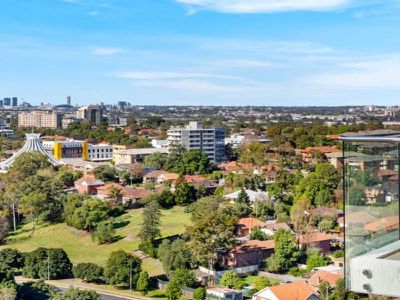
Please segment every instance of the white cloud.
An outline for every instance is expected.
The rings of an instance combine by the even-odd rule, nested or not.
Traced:
[[[125,53],[129,51],[126,49],[121,48],[103,47],[96,47],[91,50],[91,52],[92,54],[102,56],[111,56],[116,54]]]
[[[86,15],[91,16],[96,16],[100,14],[100,12],[98,11],[91,11],[87,13],[86,14]]]
[[[209,61],[202,63],[204,64],[208,67],[215,68],[272,68],[276,67],[276,64],[263,60],[241,59],[226,59],[228,60],[223,60]]]
[[[177,80],[182,79],[198,78],[207,79],[236,80],[244,80],[244,78],[235,76],[225,75],[206,73],[184,72],[172,72],[158,71],[154,72],[134,71],[129,71],[125,72],[114,72],[113,76],[120,78],[136,80],[169,80],[173,79]]]
[[[347,7],[355,3],[356,0],[176,0],[176,2],[188,5],[193,14],[193,9],[206,9],[226,13],[268,13],[299,10],[304,11],[320,11],[335,10]]]
[[[391,55],[386,57],[376,57],[354,58],[352,62],[337,65],[337,70],[330,72],[326,72],[309,77],[304,80],[308,83],[306,84],[319,86],[327,88],[352,89],[400,89],[400,82],[398,78],[400,78],[400,55]]]

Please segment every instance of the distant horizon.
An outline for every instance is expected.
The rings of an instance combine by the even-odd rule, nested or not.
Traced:
[[[126,98],[130,103],[162,105],[236,105],[251,104],[255,106],[313,106],[372,105],[368,102],[391,107],[400,103],[400,40],[396,38],[400,27],[400,2],[396,0],[320,0],[304,1],[274,0],[209,0],[205,1],[191,0],[134,1],[116,0],[60,0],[22,1],[4,0],[0,5],[0,62],[2,66],[0,95],[17,95],[36,105],[42,102],[63,103],[65,98],[59,95],[70,95],[84,105],[93,102],[107,102]]]

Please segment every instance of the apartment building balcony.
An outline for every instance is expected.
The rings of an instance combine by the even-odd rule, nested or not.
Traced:
[[[399,190],[400,132],[386,131],[379,131],[362,134],[350,134],[342,136],[344,164],[345,226],[345,261],[346,283],[347,289],[355,292],[394,297],[400,297],[400,219]]]

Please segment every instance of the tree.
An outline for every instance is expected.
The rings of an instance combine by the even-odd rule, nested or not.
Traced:
[[[10,248],[5,248],[1,250],[0,251],[0,265],[4,266],[11,269],[18,269],[23,267],[24,263],[24,258],[22,253],[16,249]]]
[[[305,233],[308,229],[310,224],[310,215],[307,213],[310,208],[310,205],[308,199],[303,196],[303,197],[296,201],[293,205],[290,212],[290,217],[296,231],[297,232],[301,234]]]
[[[33,192],[34,193],[29,193],[29,194],[22,197],[21,202],[21,212],[29,216],[29,218],[33,225],[32,228],[32,235],[34,234],[35,228],[39,215],[45,211],[46,209],[47,200],[47,196],[45,194],[41,193],[37,193]]]
[[[354,185],[356,186],[351,187],[349,191],[348,201],[349,205],[359,206],[363,206],[366,202],[366,195],[363,187],[358,185]]]
[[[269,239],[268,235],[264,232],[259,229],[261,228],[256,227],[251,231],[250,238],[252,240],[258,240],[262,241],[267,240]]]
[[[307,270],[310,271],[317,267],[326,266],[327,263],[326,262],[323,256],[317,251],[311,251],[310,254],[309,254],[306,262],[307,266]]]
[[[7,218],[0,216],[0,242],[2,242],[7,235],[9,231],[9,223],[7,219]]]
[[[336,220],[333,218],[324,218],[319,222],[318,227],[318,228],[321,232],[325,232],[334,229],[337,224]]]
[[[247,144],[241,149],[240,154],[239,161],[245,163],[252,163],[256,165],[262,166],[263,164],[264,166],[267,161],[266,156],[266,146],[260,143],[250,143],[248,144]]]
[[[203,287],[199,287],[195,289],[193,293],[193,300],[205,300],[206,298],[206,289]]]
[[[267,269],[271,272],[280,272],[287,271],[299,258],[301,253],[300,252],[293,237],[290,232],[280,229],[274,234],[275,246],[275,251],[273,255],[266,260],[267,265]]]
[[[122,202],[123,194],[122,189],[114,186],[112,186],[109,190],[109,195],[112,205],[120,205]]]
[[[56,279],[62,279],[70,277],[72,273],[72,264],[68,257],[66,253],[63,249],[55,248],[38,248],[30,253],[25,254],[25,265],[22,272],[24,276],[29,278]]]
[[[336,286],[331,296],[332,299],[335,300],[341,300],[346,298],[345,280],[344,279],[340,279],[336,281]]]
[[[171,243],[168,239],[164,239],[158,249],[158,257],[161,261],[164,269],[168,274],[177,269],[184,269],[188,267],[192,261],[192,255],[187,247],[185,243],[182,239],[177,239],[172,242]]]
[[[113,241],[115,232],[112,222],[107,222],[109,223],[104,222],[100,222],[97,226],[95,231],[93,235],[95,240],[97,240],[99,244],[103,244],[110,243]]]
[[[185,269],[179,269],[175,271],[174,271],[167,286],[166,292],[165,293],[168,300],[178,300],[182,293],[181,290],[181,286],[194,287],[197,281],[195,275],[191,272]]]
[[[187,205],[195,201],[196,199],[196,192],[193,186],[188,184],[185,180],[183,176],[181,174],[178,179],[176,183],[174,195],[174,197],[176,204],[181,205]]]
[[[79,264],[73,267],[73,274],[75,278],[79,278],[86,282],[95,282],[100,280],[100,279],[103,275],[103,268],[93,263],[79,263]]]
[[[56,300],[101,300],[101,298],[99,294],[98,295],[95,291],[83,290],[79,290],[81,289],[70,287],[65,293],[61,293],[56,295],[51,299]]]
[[[166,163],[168,158],[167,154],[158,152],[155,152],[145,157],[144,164],[148,167],[152,167],[157,169],[160,170],[164,169],[164,167]]]
[[[44,280],[40,280],[33,282],[34,281],[27,282],[23,284],[20,286],[20,290],[18,292],[20,299],[42,300],[51,299],[57,295],[57,290],[56,288],[45,283]]]
[[[142,293],[144,295],[146,295],[149,289],[150,282],[149,281],[149,276],[147,272],[145,271],[141,271],[136,285],[136,289]]]
[[[329,292],[330,288],[328,283],[324,281],[323,281],[319,284],[318,288],[318,292],[321,300],[329,300]]]
[[[259,291],[269,286],[272,286],[272,284],[269,278],[262,276],[257,276],[253,283],[253,288]]]
[[[172,194],[168,189],[162,191],[162,192],[158,194],[154,194],[150,195],[149,200],[150,201],[157,201],[162,208],[167,209],[172,207],[175,205],[175,201],[174,194]]]
[[[192,224],[186,228],[185,236],[188,238],[188,247],[193,253],[197,261],[203,263],[208,263],[211,268],[216,258],[216,250],[221,247],[228,247],[234,244],[234,239],[233,232],[238,219],[229,207],[221,206],[219,205],[224,201],[221,197],[212,196],[199,199],[193,206],[193,210],[191,219]]]
[[[245,286],[245,282],[241,279],[239,278],[237,274],[231,271],[226,271],[222,276],[220,281],[221,285],[222,285],[229,288],[241,289]]]
[[[243,204],[250,205],[250,199],[244,188],[241,188],[241,189],[236,200],[237,203],[241,203]]]
[[[122,288],[129,288],[130,284],[130,275],[132,275],[132,283],[135,287],[141,270],[141,262],[139,258],[125,252],[121,250],[117,250],[119,251],[112,252],[106,264],[104,272],[107,284]]]
[[[35,175],[38,170],[48,168],[50,164],[46,156],[39,152],[26,152],[17,157],[14,162],[10,170],[13,176],[20,178],[26,179],[27,177]]]
[[[94,199],[90,198],[85,200],[85,202],[80,206],[72,210],[72,215],[66,217],[66,222],[67,224],[76,228],[85,230],[92,231],[96,228],[99,223],[107,218],[109,212],[109,208],[104,202],[99,199]]]
[[[116,169],[113,167],[111,166],[103,165],[95,168],[93,172],[95,176],[96,179],[98,179],[102,180],[106,182],[116,182],[118,174]]]
[[[155,256],[154,241],[161,236],[160,226],[161,224],[160,216],[161,218],[161,212],[158,203],[154,201],[150,201],[146,206],[143,211],[143,222],[140,231],[138,235],[140,239],[140,249],[147,252],[150,256]]]

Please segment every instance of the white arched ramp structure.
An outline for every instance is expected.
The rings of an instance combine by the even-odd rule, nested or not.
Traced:
[[[26,141],[24,145],[20,150],[13,154],[13,156],[2,162],[0,162],[0,170],[3,171],[7,171],[12,165],[17,157],[18,157],[22,154],[28,152],[39,152],[46,156],[47,157],[49,162],[54,166],[58,166],[59,165],[59,161],[52,155],[45,150],[40,139],[40,134],[30,133],[32,134],[26,134]]]

